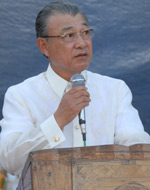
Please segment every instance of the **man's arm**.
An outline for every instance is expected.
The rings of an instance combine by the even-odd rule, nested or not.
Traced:
[[[23,167],[29,153],[29,152],[47,148],[53,148],[62,143],[65,139],[64,135],[62,131],[64,126],[71,122],[75,116],[79,113],[80,110],[88,104],[90,100],[89,95],[85,87],[76,87],[76,89],[72,89],[63,96],[58,108],[55,113],[51,115],[45,120],[39,124],[36,123],[32,117],[32,114],[27,105],[18,92],[14,88],[10,88],[7,92],[5,96],[3,111],[4,119],[0,123],[2,127],[1,139],[0,144],[0,159],[3,166],[8,172],[13,174],[17,174],[21,173]],[[55,141],[55,137],[59,137],[59,141]]]
[[[144,128],[141,121],[139,117],[138,111],[132,106],[132,95],[130,90],[127,85],[123,82],[122,83],[118,92],[117,103],[118,101],[117,110],[116,121],[115,140],[115,144],[119,144],[129,146],[133,144],[144,143],[150,143],[150,138],[149,134],[144,131]]]
[[[18,175],[21,171],[28,156],[29,152],[47,148],[53,148],[65,140],[65,138],[61,130],[55,120],[53,115],[50,115],[49,118],[39,124],[35,123],[31,113],[25,101],[21,98],[19,94],[14,88],[10,88],[5,95],[3,111],[4,118],[0,122],[1,127],[2,125],[2,131],[0,137],[0,161],[3,167],[10,173]],[[54,142],[54,135],[62,137],[59,142]],[[45,131],[50,134],[49,138],[48,140],[44,133]],[[53,133],[48,132],[53,130]]]

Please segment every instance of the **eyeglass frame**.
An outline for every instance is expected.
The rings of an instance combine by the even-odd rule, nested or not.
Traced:
[[[87,31],[91,32],[92,31],[93,32],[93,36],[91,34],[91,38],[94,37],[94,35],[95,29],[91,28],[87,29],[86,29],[80,32],[76,33],[75,37],[76,38],[72,41],[69,42],[74,42],[80,34],[80,36],[81,36],[83,40],[84,40],[82,36],[83,34],[82,33]],[[64,34],[60,35],[49,35],[41,36],[41,38],[54,38],[59,37],[63,39],[65,38],[67,34],[71,34],[66,32]],[[74,33],[75,33],[75,32],[74,31]]]

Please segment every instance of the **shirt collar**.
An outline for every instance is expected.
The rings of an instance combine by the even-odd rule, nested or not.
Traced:
[[[46,76],[48,80],[48,81],[52,88],[59,97],[62,97],[64,93],[67,90],[65,89],[70,89],[71,87],[71,86],[70,82],[67,81],[55,73],[53,69],[51,68],[50,63],[46,72]],[[80,73],[84,76],[85,80],[87,78],[86,75],[86,71],[82,71],[82,73]]]

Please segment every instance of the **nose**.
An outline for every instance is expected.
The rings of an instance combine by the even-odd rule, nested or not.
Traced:
[[[82,35],[79,33],[77,36],[75,43],[75,47],[78,48],[85,48],[87,45],[85,40],[83,40]]]

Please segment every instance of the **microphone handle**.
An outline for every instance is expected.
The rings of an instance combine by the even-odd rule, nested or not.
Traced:
[[[86,145],[86,128],[85,113],[85,109],[82,109],[79,114],[79,122],[80,126],[83,139],[84,145],[85,147]],[[85,86],[86,79],[85,81],[85,78],[80,74],[78,73],[74,75],[71,77],[70,83],[71,81],[71,85],[72,87],[81,86]]]
[[[80,111],[79,118],[79,122],[80,126],[83,139],[84,145],[85,148],[86,146],[86,126],[85,113],[85,109],[83,109]]]
[[[80,112],[79,119],[79,123],[81,127],[81,131],[82,133],[86,133],[86,126],[85,113],[85,109],[82,109]]]

